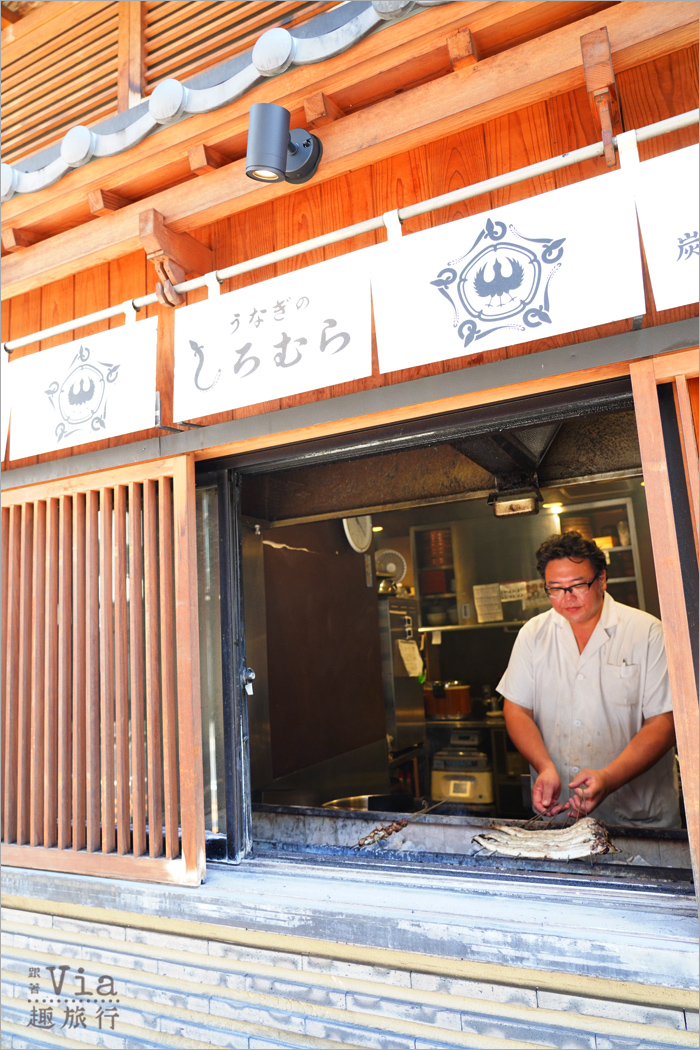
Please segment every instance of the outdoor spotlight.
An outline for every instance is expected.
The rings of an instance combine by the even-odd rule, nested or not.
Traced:
[[[316,136],[303,129],[290,129],[290,112],[286,109],[273,103],[255,103],[250,110],[246,166],[246,175],[256,181],[271,183],[286,181],[297,185],[310,180],[316,172],[322,155],[322,143]]]

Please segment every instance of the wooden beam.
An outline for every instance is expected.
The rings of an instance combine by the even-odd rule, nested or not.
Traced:
[[[332,99],[322,92],[318,92],[304,99],[303,103],[306,125],[312,129],[329,124],[343,116],[343,111]]]
[[[90,190],[88,194],[88,203],[91,214],[96,217],[108,215],[132,203],[130,200],[112,191],[99,189]]]
[[[597,29],[600,16],[592,16],[484,61],[477,78],[464,69],[390,98],[326,126],[323,131],[324,156],[314,181],[319,183],[342,174],[351,165],[367,165],[584,85],[580,38],[582,29]],[[145,209],[143,200],[85,227],[67,230],[6,260],[1,295],[5,299],[28,291],[39,282],[44,284],[139,249],[139,214]],[[148,205],[163,214],[171,232],[185,232],[245,210],[262,201],[298,192],[298,188],[284,182],[262,189],[245,176],[245,161],[240,159],[204,178],[179,184],[149,198]],[[650,1],[646,3],[623,2],[605,12],[611,50],[617,69],[628,68],[697,41],[697,8],[684,0]],[[207,124],[191,117],[191,131],[201,139],[200,128]],[[244,117],[235,119],[230,129],[244,130]],[[291,106],[298,103],[284,97],[278,101]]]
[[[476,65],[480,58],[478,47],[472,33],[467,27],[447,38],[447,46],[449,58],[454,71]]]
[[[2,245],[3,249],[8,252],[16,252],[28,247],[38,242],[44,238],[30,230],[9,227],[3,230],[1,235]]]
[[[5,29],[5,23],[9,24],[13,24],[17,22],[21,19],[21,15],[18,12],[14,11],[2,4],[1,7],[1,13],[3,25]]]
[[[683,573],[676,530],[671,490],[653,360],[648,359],[631,363],[630,368],[652,543],[661,614],[663,623],[676,733],[676,744],[679,755],[692,867],[697,894],[699,888],[698,849],[699,807],[698,732],[699,728],[697,694],[687,615],[684,600]]]
[[[188,151],[188,160],[192,173],[199,175],[203,175],[216,170],[221,167],[229,163],[231,160],[212,147],[208,146],[203,143],[191,147]]]
[[[145,89],[145,57],[144,44],[145,40],[144,23],[145,4],[136,0],[119,0],[118,13],[118,112],[122,112],[135,106],[141,102]]]
[[[180,267],[185,274],[202,275],[214,270],[214,259],[212,250],[187,233],[176,233],[167,226],[162,215],[155,208],[139,212],[139,239],[150,261],[157,261],[163,258]],[[169,273],[168,277],[175,283],[183,278]]]
[[[91,854],[84,851],[77,853],[66,850],[8,844],[3,847],[3,863],[9,866],[55,872],[111,878],[166,884],[196,886],[200,884],[204,868],[191,871],[187,869],[184,860],[144,857],[122,856],[115,854]]]
[[[606,26],[581,36],[581,46],[585,81],[595,126],[604,144],[607,167],[613,167],[617,164],[612,138],[623,130],[608,33]]]

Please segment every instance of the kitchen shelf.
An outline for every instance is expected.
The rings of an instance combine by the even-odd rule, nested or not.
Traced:
[[[421,595],[421,601],[435,600],[456,599],[456,592],[452,591],[453,592],[435,593],[427,593]]]
[[[527,621],[507,621],[491,621],[480,624],[442,625],[423,627],[418,628],[419,633],[424,633],[436,631],[454,631],[473,630],[499,627],[505,629],[509,627],[522,627]]]

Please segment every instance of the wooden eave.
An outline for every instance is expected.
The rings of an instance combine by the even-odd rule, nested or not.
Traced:
[[[303,100],[323,90],[346,114],[316,131],[324,143],[324,157],[315,179],[317,183],[585,85],[579,37],[606,24],[616,73],[697,43],[699,6],[692,0],[624,0],[618,4],[482,3],[477,0],[440,6],[367,38],[348,52],[324,63],[299,68],[264,83],[229,107],[164,128],[125,154],[92,163],[67,175],[59,184],[39,193],[15,198],[3,207],[3,227],[28,230],[45,238],[4,260],[2,298],[8,298],[139,249],[138,215],[147,208],[156,208],[174,231],[191,231],[262,202],[296,192],[296,187],[284,183],[262,189],[245,176],[244,150],[250,104],[261,101],[277,102],[291,110],[293,127],[304,124]],[[472,66],[452,72],[447,54],[447,37],[465,26],[497,50],[509,31],[524,34],[533,29],[526,19],[562,19],[562,8],[586,9],[594,6],[595,13],[493,54]],[[187,149],[203,143],[236,160],[199,178],[189,172]],[[116,193],[135,202],[101,218],[90,218],[87,193],[99,189]]]

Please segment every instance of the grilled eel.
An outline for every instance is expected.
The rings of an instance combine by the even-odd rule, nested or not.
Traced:
[[[571,826],[537,831],[511,825],[495,825],[482,835],[474,836],[473,841],[492,854],[537,859],[569,860],[583,858],[593,854],[603,854],[617,851],[611,842],[604,825],[595,819],[589,817],[581,819]]]

